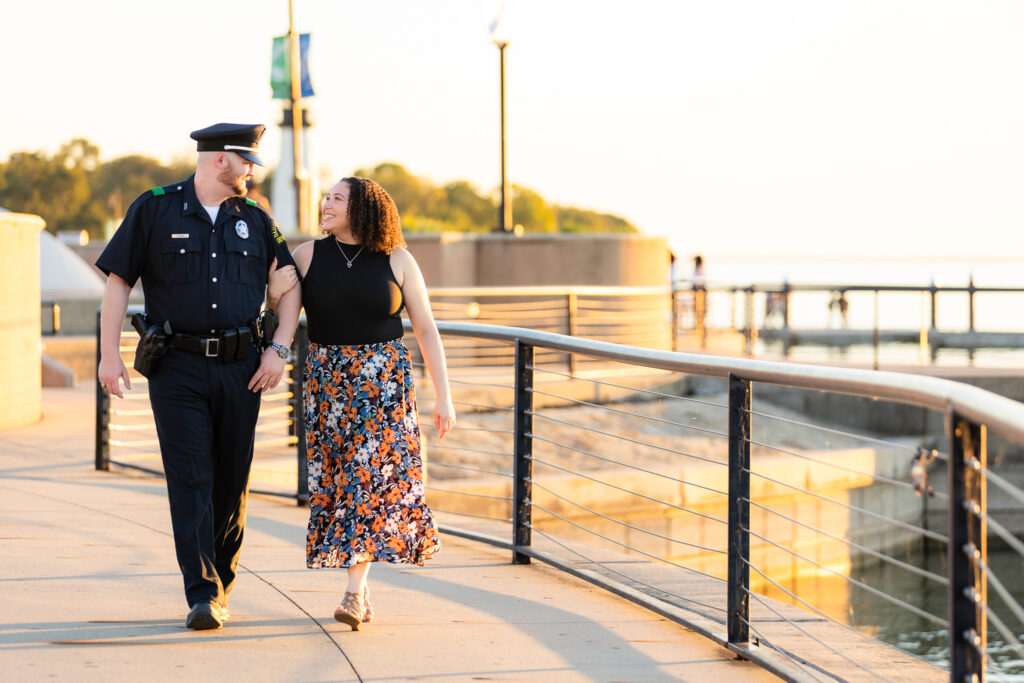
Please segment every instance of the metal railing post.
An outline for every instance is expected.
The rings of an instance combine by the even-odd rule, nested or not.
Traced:
[[[305,361],[309,348],[308,330],[304,320],[300,320],[293,340],[292,349],[294,357],[291,375],[292,389],[292,396],[290,401],[292,408],[292,424],[290,430],[296,437],[297,477],[296,502],[300,506],[305,504],[309,499],[308,473],[305,422],[304,417],[303,382]]]
[[[968,285],[969,305],[969,332],[975,332],[975,299],[976,289],[973,278],[973,273],[970,277]]]
[[[783,285],[783,299],[782,303],[783,307],[782,311],[783,313],[783,329],[788,331],[790,326],[790,315],[791,287],[787,280]]]
[[[755,346],[757,342],[758,333],[755,320],[755,297],[756,291],[754,287],[749,287],[746,291],[747,296],[746,301],[746,321],[747,325],[746,332],[746,352],[748,356],[753,356],[755,352]]]
[[[96,394],[95,427],[95,470],[110,471],[110,464],[109,424],[110,412],[110,398],[99,382],[98,375],[94,375],[93,380],[95,384]],[[101,344],[100,340],[102,311],[98,308],[96,323],[96,361],[97,373],[101,357]]]
[[[985,674],[985,654],[987,647],[987,619],[979,606],[987,603],[987,584],[985,574],[973,560],[980,559],[987,562],[986,528],[981,515],[985,512],[986,500],[985,480],[982,471],[985,465],[986,431],[984,426],[971,422],[951,409],[947,415],[947,428],[950,438],[950,456],[948,465],[949,513],[949,581],[948,608],[951,681],[982,681]]]
[[[729,373],[729,416],[728,523],[727,636],[729,644],[741,644],[749,642],[749,576],[750,464],[751,382]]]
[[[880,335],[880,294],[877,288],[874,292],[874,317],[873,340],[873,369],[878,371],[880,362],[879,358],[881,333]]]
[[[571,290],[567,295],[567,334],[572,337],[577,337],[578,310],[577,294]],[[569,352],[567,357],[568,371],[569,375],[574,375],[576,366],[574,353]]]
[[[525,344],[517,339],[515,346],[514,448],[513,515],[513,564],[530,564],[530,557],[520,552],[519,548],[530,547],[532,540],[531,522],[532,470],[532,441],[533,367],[534,349],[532,345]]]
[[[680,347],[679,346],[680,326],[681,322],[680,317],[680,309],[679,298],[673,283],[670,293],[671,327],[671,350],[678,351]]]
[[[936,302],[938,289],[933,279],[929,288],[930,296],[930,328],[933,330],[937,329],[936,321],[937,322]]]
[[[706,348],[707,339],[706,320],[706,289],[704,284],[694,284],[694,305],[695,325],[697,334],[700,341],[701,349]]]

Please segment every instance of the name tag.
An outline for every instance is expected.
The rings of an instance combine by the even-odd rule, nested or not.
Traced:
[[[173,239],[178,238],[189,238],[189,234],[187,233],[176,233],[171,235],[172,240]]]

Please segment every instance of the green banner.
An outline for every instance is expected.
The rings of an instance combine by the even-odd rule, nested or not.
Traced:
[[[290,53],[288,35],[273,38],[272,50],[271,85],[274,99],[289,99],[291,95],[290,62]],[[314,95],[310,79],[308,67],[308,55],[310,39],[310,34],[301,34],[299,38],[301,77],[301,92],[300,97],[310,97]]]

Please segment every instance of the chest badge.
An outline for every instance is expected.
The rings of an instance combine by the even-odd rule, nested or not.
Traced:
[[[249,236],[249,232],[247,224],[244,220],[240,220],[236,222],[235,228],[237,235],[243,239],[247,239]]]

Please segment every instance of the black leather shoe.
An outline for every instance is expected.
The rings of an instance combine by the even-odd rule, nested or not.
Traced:
[[[195,630],[207,630],[220,628],[222,625],[222,619],[220,615],[220,609],[214,601],[196,603],[191,609],[186,619],[185,624],[187,628]]]

